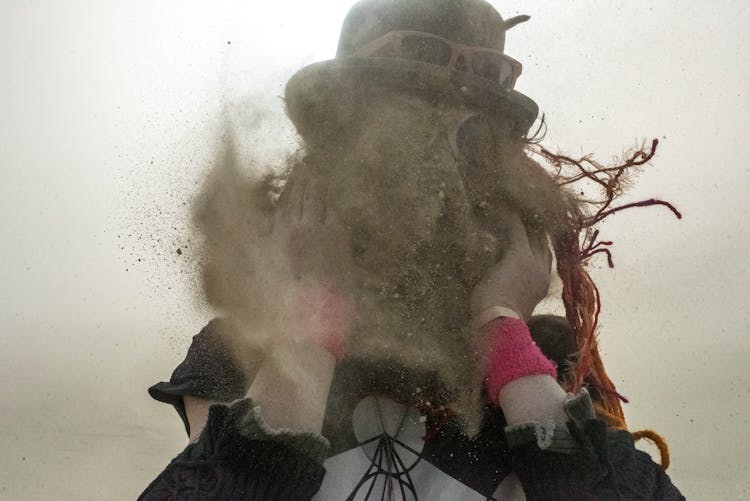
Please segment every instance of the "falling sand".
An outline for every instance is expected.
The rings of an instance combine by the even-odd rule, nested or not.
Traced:
[[[257,359],[289,330],[290,310],[295,308],[300,286],[321,285],[340,292],[354,304],[354,324],[346,358],[375,364],[409,368],[417,373],[435,375],[451,407],[475,426],[481,399],[480,360],[469,329],[469,298],[472,290],[489,267],[502,257],[506,244],[505,214],[510,210],[520,211],[530,231],[542,233],[565,208],[564,194],[548,175],[524,154],[524,142],[494,120],[461,106],[440,106],[415,96],[374,88],[359,104],[357,122],[346,133],[306,143],[302,151],[286,160],[285,169],[266,175],[253,175],[249,172],[269,172],[269,168],[240,165],[231,140],[227,141],[195,204],[194,219],[203,241],[201,262],[204,297],[219,315],[230,318],[237,327],[231,341],[242,358]]]

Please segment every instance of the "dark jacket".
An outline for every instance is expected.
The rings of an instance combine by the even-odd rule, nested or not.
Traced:
[[[490,500],[505,476],[513,472],[519,477],[527,500],[575,499],[672,500],[684,499],[663,470],[647,454],[636,449],[630,433],[610,429],[595,417],[588,394],[584,392],[566,405],[569,418],[568,431],[547,429],[535,423],[508,429],[500,409],[487,405],[479,434],[471,438],[465,435],[458,421],[449,414],[422,409],[427,432],[418,460],[426,462]],[[230,405],[215,405],[211,407],[207,424],[198,441],[187,446],[146,489],[139,500],[306,500],[312,498],[321,486],[325,473],[324,460],[358,445],[351,426],[354,403],[361,396],[381,390],[367,386],[368,382],[377,381],[408,394],[416,380],[431,393],[440,395],[439,388],[430,389],[429,377],[414,378],[408,371],[378,367],[363,368],[361,363],[346,361],[336,370],[322,436],[276,432],[268,429],[248,398],[239,400]],[[215,389],[224,396],[244,394],[246,384],[211,341],[216,325],[213,321],[195,339],[188,357],[178,368],[174,394],[169,397],[171,383],[160,383],[158,391],[150,391],[154,397],[174,404],[179,393],[215,398],[203,375],[209,373],[223,387]],[[226,387],[229,380],[240,386],[231,391]],[[199,372],[191,368],[199,359],[202,368]],[[199,375],[191,382],[190,373]]]

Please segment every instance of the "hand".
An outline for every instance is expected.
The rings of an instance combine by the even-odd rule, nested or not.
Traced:
[[[278,240],[281,256],[285,258],[295,280],[308,279],[313,276],[319,281],[343,287],[351,267],[352,257],[350,232],[342,222],[337,211],[328,205],[328,182],[318,173],[307,167],[289,180],[280,199],[273,224],[273,232]]]
[[[546,234],[541,232],[530,239],[526,229],[518,214],[512,211],[509,216],[509,245],[501,261],[491,267],[471,294],[472,327],[479,328],[499,316],[508,316],[511,311],[519,318],[524,320],[528,319],[536,306],[546,295],[549,287],[552,256],[547,240]]]
[[[274,223],[274,231],[282,256],[287,262],[291,278],[288,284],[284,284],[280,318],[285,338],[299,340],[308,339],[325,348],[338,359],[343,357],[347,338],[350,332],[353,315],[353,303],[345,292],[351,256],[348,233],[335,212],[328,209],[326,202],[327,183],[319,179],[312,172],[305,172],[302,177],[291,180],[288,190],[283,196]]]

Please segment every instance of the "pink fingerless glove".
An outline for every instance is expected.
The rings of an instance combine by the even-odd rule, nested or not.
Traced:
[[[529,329],[525,322],[514,318],[501,317],[487,323],[482,329],[482,345],[487,355],[487,365],[485,371],[487,388],[490,400],[496,404],[500,390],[507,384],[525,376],[545,374],[556,379],[556,365],[543,354],[531,337]]]
[[[347,335],[351,326],[353,315],[353,304],[344,296],[336,293],[330,288],[320,285],[299,287],[293,294],[293,299],[290,305],[292,317],[288,327],[294,336],[300,339],[307,339],[324,348],[328,351],[339,361],[346,355]]]

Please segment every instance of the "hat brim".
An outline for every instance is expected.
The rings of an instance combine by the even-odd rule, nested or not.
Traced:
[[[482,110],[509,122],[519,136],[525,135],[538,116],[538,106],[533,100],[521,93],[511,89],[506,89],[491,81],[470,73],[422,62],[402,59],[377,57],[363,58],[350,57],[320,62],[302,68],[287,83],[285,94],[288,114],[303,137],[326,127],[341,127],[345,121],[355,119],[358,108],[351,100],[360,95],[363,89],[379,86],[417,93],[430,99],[460,103]]]

